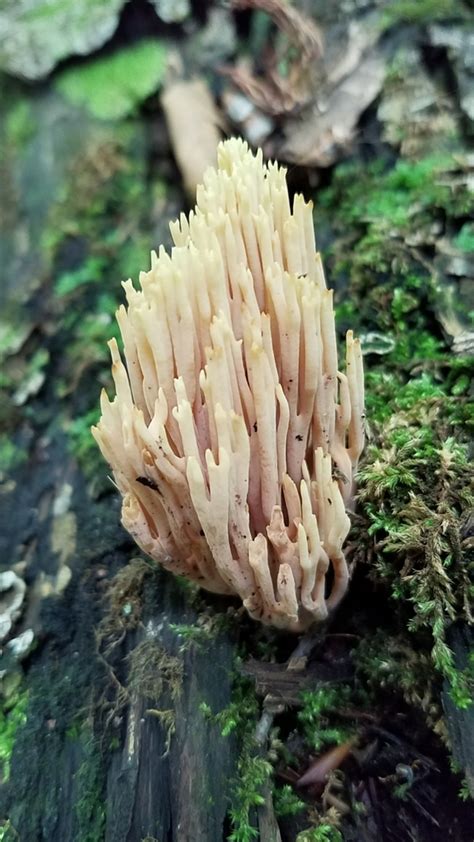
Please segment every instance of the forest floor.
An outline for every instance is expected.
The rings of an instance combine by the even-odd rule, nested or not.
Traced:
[[[58,4],[3,3],[0,13],[0,361],[0,631],[1,635],[0,842],[296,842],[469,842],[474,822],[474,658],[472,626],[474,547],[473,423],[474,275],[473,177],[472,8],[454,0],[298,2],[290,8],[277,0],[242,0],[222,5],[140,0]],[[348,597],[330,622],[315,633],[302,657],[297,638],[255,625],[234,600],[215,598],[159,570],[142,556],[119,524],[119,500],[89,431],[99,414],[99,392],[111,385],[106,341],[118,333],[113,314],[122,300],[121,281],[148,268],[150,249],[170,245],[168,222],[193,205],[192,192],[215,153],[216,137],[239,134],[287,166],[290,189],[314,200],[316,236],[335,301],[339,340],[350,327],[361,337],[366,369],[368,441],[358,476],[358,496],[347,547],[353,575]]]

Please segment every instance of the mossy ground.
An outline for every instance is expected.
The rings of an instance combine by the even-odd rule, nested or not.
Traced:
[[[336,277],[343,277],[342,316],[346,317],[344,301],[359,302],[357,307],[352,306],[351,319],[363,338],[378,331],[393,340],[393,349],[381,356],[367,352],[367,412],[371,435],[359,475],[358,516],[353,537],[377,587],[390,588],[391,598],[401,605],[401,629],[433,635],[431,652],[435,668],[450,679],[454,693],[459,681],[445,642],[445,630],[455,618],[472,622],[472,569],[469,565],[469,539],[466,533],[467,518],[474,502],[474,476],[469,451],[474,422],[471,385],[472,360],[453,355],[439,322],[445,292],[440,280],[429,268],[433,260],[433,229],[439,238],[459,239],[465,229],[470,197],[465,183],[455,177],[460,149],[449,154],[413,161],[399,159],[394,166],[380,164],[363,169],[349,165],[339,170],[333,184],[323,193],[319,205],[328,213],[339,207],[338,225],[344,232],[344,246],[350,256],[341,260],[338,255],[342,243],[337,227],[330,258]]]
[[[2,767],[0,810],[2,839],[63,839],[69,834],[78,842],[102,842],[105,829],[106,749],[103,698],[109,688],[94,634],[102,613],[96,601],[102,579],[90,568],[103,556],[107,575],[119,562],[124,538],[115,525],[108,539],[110,499],[100,518],[92,518],[84,478],[91,494],[99,495],[109,484],[99,465],[89,426],[97,419],[98,388],[109,386],[107,341],[114,332],[114,312],[120,301],[120,281],[147,268],[155,230],[160,242],[167,236],[159,217],[167,191],[164,179],[149,177],[147,128],[135,120],[108,128],[91,126],[84,117],[83,135],[88,138],[80,154],[70,153],[63,182],[48,203],[48,214],[34,225],[41,230],[40,242],[33,245],[41,254],[35,282],[18,288],[15,299],[2,310],[0,333],[1,390],[0,433],[0,481],[6,515],[1,540],[8,566],[27,562],[28,606],[39,644],[34,655],[25,662],[22,694],[6,701],[0,715],[0,759]],[[47,583],[55,578],[57,559],[52,551],[50,529],[54,520],[53,499],[58,477],[67,475],[72,490],[73,506],[79,534],[70,560],[72,581],[66,593],[58,597]],[[37,139],[35,96],[13,86],[6,101],[4,156],[18,168],[35,152]],[[28,521],[26,543],[17,538]],[[42,105],[55,113],[56,100]],[[42,514],[30,523],[39,504]]]
[[[2,782],[7,782],[10,775],[10,763],[15,739],[18,728],[25,724],[27,716],[28,695],[27,691],[17,688],[13,695],[6,699],[0,712],[0,753],[1,775]]]
[[[474,498],[474,473],[470,451],[474,418],[472,398],[472,360],[454,355],[439,319],[445,293],[436,272],[430,270],[434,257],[433,231],[462,247],[466,236],[469,193],[459,170],[459,150],[414,160],[380,161],[370,167],[357,160],[337,168],[329,186],[315,196],[316,221],[331,228],[326,255],[327,274],[335,286],[339,326],[354,327],[366,348],[368,441],[359,474],[359,492],[348,554],[357,565],[352,594],[333,625],[333,634],[352,639],[345,652],[355,670],[350,681],[325,684],[301,695],[298,711],[277,716],[268,752],[262,754],[254,738],[260,709],[250,685],[237,680],[234,701],[225,711],[213,712],[224,736],[237,730],[242,748],[230,811],[233,842],[256,839],[255,810],[263,803],[264,788],[273,777],[275,810],[299,841],[357,839],[358,822],[371,820],[368,804],[349,796],[349,815],[344,801],[360,772],[345,765],[339,779],[339,803],[293,788],[281,780],[307,759],[355,739],[360,746],[368,741],[367,721],[392,730],[394,715],[411,727],[413,740],[394,753],[393,779],[379,796],[392,816],[393,828],[397,827],[397,800],[410,813],[409,799],[424,799],[423,782],[427,770],[405,783],[394,774],[395,765],[417,769],[416,753],[427,749],[446,768],[449,743],[441,700],[443,684],[459,709],[471,709],[474,697],[474,656],[461,669],[448,642],[452,623],[472,623],[473,563],[470,521]],[[281,640],[268,638],[260,644],[260,657],[282,659]],[[410,820],[422,831],[423,822],[415,809]],[[460,777],[450,793],[466,794]],[[255,640],[250,648],[244,641],[247,657],[254,652]],[[209,717],[212,713],[204,702],[200,711]]]
[[[298,703],[277,714],[265,748],[254,738],[263,703],[250,680],[241,676],[244,660],[285,662],[295,642],[254,626],[236,606],[221,605],[179,581],[174,587],[198,612],[199,620],[165,624],[171,643],[148,639],[134,646],[126,659],[121,644],[142,630],[159,589],[152,566],[139,559],[121,569],[109,594],[109,610],[104,620],[104,598],[94,608],[77,593],[91,597],[88,565],[98,557],[107,571],[133,556],[123,535],[109,540],[110,523],[119,520],[107,497],[108,482],[89,429],[98,416],[98,389],[110,387],[107,341],[116,331],[113,312],[122,299],[119,281],[147,267],[150,247],[167,240],[164,222],[179,209],[166,165],[157,177],[146,124],[130,121],[100,132],[73,162],[43,226],[41,284],[27,304],[28,326],[17,312],[11,332],[0,337],[1,385],[7,398],[0,411],[0,471],[6,483],[34,459],[45,458],[39,440],[61,441],[78,464],[99,514],[92,530],[86,502],[83,546],[69,595],[46,605],[43,646],[26,668],[28,689],[2,712],[0,750],[4,779],[12,772],[2,799],[12,816],[0,831],[0,839],[14,838],[18,818],[28,840],[54,833],[61,781],[53,774],[43,783],[38,775],[45,756],[72,765],[74,831],[78,842],[100,842],[104,839],[107,755],[120,749],[121,731],[110,733],[110,717],[128,704],[132,693],[145,695],[150,716],[160,718],[167,750],[172,745],[186,656],[212,657],[218,635],[225,635],[234,647],[234,687],[231,703],[216,711],[204,693],[194,714],[212,723],[223,748],[233,739],[238,748],[234,774],[227,788],[229,803],[226,837],[230,842],[245,842],[257,838],[257,815],[270,785],[284,838],[305,842],[347,842],[360,838],[361,826],[373,821],[367,780],[376,788],[378,806],[400,840],[410,825],[420,839],[446,838],[449,822],[463,811],[454,799],[463,782],[448,771],[450,744],[442,707],[443,685],[460,710],[472,708],[474,661],[458,666],[449,638],[452,625],[472,621],[472,528],[469,520],[473,497],[468,428],[472,421],[472,361],[453,355],[445,321],[466,323],[465,301],[457,311],[436,250],[440,239],[459,255],[472,249],[467,159],[459,138],[443,138],[437,151],[410,160],[381,145],[373,162],[360,154],[335,169],[314,199],[329,283],[335,287],[339,332],[351,327],[362,337],[366,354],[369,442],[362,463],[349,554],[356,567],[350,595],[315,652],[315,660],[336,665],[334,677],[299,695]],[[354,740],[358,751],[318,790],[301,790],[294,783],[316,757]],[[6,123],[8,149],[17,156],[35,135],[35,111],[22,99],[12,104]],[[450,14],[453,3],[431,2],[393,4],[387,9],[386,28],[402,19],[419,25]],[[451,804],[437,836],[422,810],[443,821],[435,802]],[[109,669],[115,667],[124,692],[118,695]],[[100,716],[90,716],[98,701]]]

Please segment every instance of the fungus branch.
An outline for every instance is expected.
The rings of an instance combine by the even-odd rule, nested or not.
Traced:
[[[102,418],[93,432],[123,497],[122,522],[143,550],[170,571],[191,579],[212,592],[239,595],[252,618],[285,629],[299,632],[324,619],[343,597],[350,577],[342,548],[350,526],[345,507],[351,502],[355,469],[364,443],[363,369],[359,342],[347,333],[345,373],[338,370],[332,291],[327,289],[320,257],[315,248],[311,204],[296,196],[291,208],[284,171],[275,164],[264,165],[260,151],[254,156],[243,141],[231,140],[219,145],[217,170],[208,170],[197,192],[197,208],[171,225],[174,249],[153,254],[151,271],[141,273],[139,291],[128,280],[124,285],[128,306],[119,308],[117,316],[123,339],[124,366],[116,341],[110,343],[116,398],[101,397]]]

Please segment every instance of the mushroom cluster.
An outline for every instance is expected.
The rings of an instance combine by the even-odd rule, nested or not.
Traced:
[[[93,433],[123,495],[122,522],[143,551],[173,573],[185,576],[211,592],[238,595],[253,619],[296,632],[324,619],[346,592],[349,575],[343,547],[350,523],[346,510],[353,495],[354,472],[364,444],[364,395],[362,358],[359,342],[347,332],[345,373],[339,372],[332,291],[327,289],[313,231],[312,206],[298,194],[290,204],[284,169],[273,163],[264,164],[260,150],[255,156],[244,142],[233,138],[219,145],[217,170],[208,170],[198,191],[196,209],[170,225],[174,244],[170,255],[162,248],[152,256],[150,272],[141,272],[139,291],[130,280],[124,283],[128,307],[120,306],[117,317],[123,341],[124,366],[116,341],[109,342],[116,395],[112,402],[102,393],[100,421]]]

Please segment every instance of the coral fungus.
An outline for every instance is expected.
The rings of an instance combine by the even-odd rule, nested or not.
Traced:
[[[350,525],[345,509],[352,497],[354,472],[364,444],[363,372],[360,345],[349,330],[346,339],[346,374],[338,371],[332,291],[327,289],[314,238],[311,204],[296,196],[291,209],[284,171],[275,164],[263,165],[261,151],[254,156],[244,142],[233,139],[218,146],[218,170],[208,170],[198,191],[196,209],[170,226],[175,245],[169,256],[163,248],[152,256],[151,271],[140,273],[140,291],[129,280],[124,284],[129,308],[120,307],[117,316],[123,340],[125,368],[115,341],[110,341],[116,396],[112,402],[102,394],[102,418],[93,432],[123,497],[122,522],[142,549],[167,569],[191,579],[212,592],[239,595],[252,618],[296,632],[324,619],[348,589],[348,570],[342,547]]]

